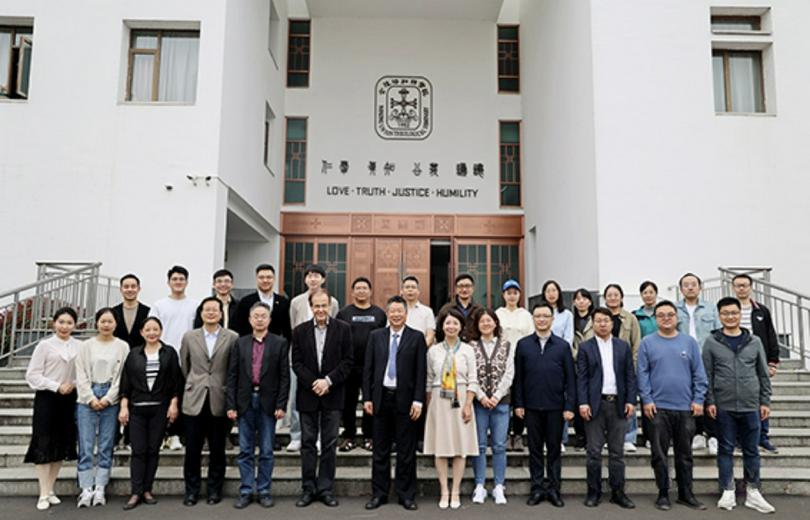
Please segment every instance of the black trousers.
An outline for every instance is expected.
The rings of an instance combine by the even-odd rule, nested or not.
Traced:
[[[525,430],[525,420],[518,417],[514,412],[514,408],[511,408],[511,414],[510,427],[511,435],[516,436],[522,436]]]
[[[333,493],[334,482],[336,469],[336,449],[338,432],[342,410],[320,410],[315,412],[299,412],[302,432],[301,462],[302,468],[302,484],[303,492],[320,495]],[[318,456],[316,444],[320,433],[321,449],[320,457]]]
[[[343,427],[343,437],[349,439],[354,439],[357,435],[356,418],[356,414],[362,381],[363,374],[352,372],[345,382],[345,404],[342,417]],[[371,438],[373,434],[373,421],[371,416],[363,412],[361,425],[363,438]]]
[[[705,415],[694,417],[695,427],[695,435],[699,434],[703,434],[707,437],[712,438],[717,438],[716,425],[716,421]]]
[[[528,437],[530,477],[531,481],[531,493],[546,493],[551,490],[559,491],[561,482],[561,444],[563,423],[562,410],[544,411],[525,409],[525,423]],[[547,473],[548,485],[544,480],[544,465]],[[547,454],[544,458],[543,448],[545,444]]]
[[[659,491],[668,491],[670,486],[669,479],[667,454],[670,444],[673,444],[676,476],[679,496],[692,491],[692,477],[693,461],[691,444],[695,431],[695,421],[690,411],[663,410],[659,408],[654,418],[650,421],[651,463]]]
[[[398,413],[396,403],[396,392],[384,390],[380,410],[375,410],[374,421],[372,483],[372,494],[376,497],[388,497],[391,480],[391,457],[392,441],[397,443],[395,475],[395,490],[399,499],[403,501],[415,499],[417,487],[416,453],[418,429],[418,422],[411,420],[408,414]]]
[[[161,442],[162,443],[167,422],[168,403],[158,405],[142,406],[131,405],[130,410],[130,432],[132,453],[130,469],[131,473],[131,495],[141,495],[146,492],[151,492],[158,465]]]
[[[221,496],[225,476],[226,458],[226,436],[231,424],[227,417],[216,417],[211,414],[208,396],[198,416],[184,415],[186,432],[186,451],[184,461],[184,469],[185,491],[186,495],[199,496],[201,485],[201,456],[204,443],[207,439],[210,452],[207,485],[208,496],[217,495]]]
[[[599,413],[585,423],[587,442],[587,459],[586,463],[588,492],[597,495],[601,495],[601,465],[602,459],[601,452],[603,445],[607,442],[609,458],[608,467],[610,488],[614,491],[623,490],[625,483],[625,464],[623,456],[623,447],[627,422],[626,418],[618,413],[615,401],[608,401],[603,399],[600,404]]]

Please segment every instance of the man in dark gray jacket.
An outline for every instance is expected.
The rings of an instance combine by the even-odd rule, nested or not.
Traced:
[[[709,385],[705,399],[706,413],[716,420],[717,437],[719,441],[717,459],[720,483],[723,493],[718,503],[718,508],[732,510],[736,505],[733,471],[733,452],[737,441],[743,449],[744,478],[747,485],[747,494],[745,506],[763,513],[775,512],[773,507],[760,494],[760,457],[758,448],[760,433],[760,421],[769,417],[770,409],[771,388],[765,351],[760,339],[741,327],[741,305],[738,299],[731,297],[721,298],[717,305],[722,328],[713,332],[705,341],[702,356]]]

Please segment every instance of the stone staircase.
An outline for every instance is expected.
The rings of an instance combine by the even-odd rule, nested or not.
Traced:
[[[797,362],[786,361],[774,380],[773,413],[771,423],[771,438],[780,449],[780,454],[762,454],[763,491],[767,494],[794,494],[810,496],[810,372],[800,368]],[[9,367],[0,368],[0,496],[36,496],[37,482],[33,466],[22,462],[30,437],[33,394],[24,381],[26,358],[15,358]],[[337,492],[339,496],[362,496],[370,494],[371,454],[359,448],[348,454],[338,453]],[[627,491],[632,495],[656,493],[656,489],[650,464],[650,451],[640,447],[637,453],[626,454],[627,472]],[[300,492],[300,463],[298,455],[281,451],[276,453],[273,487],[276,496],[292,496]],[[183,491],[182,463],[184,453],[180,451],[162,451],[155,492],[160,495],[181,495]],[[569,448],[563,456],[563,493],[585,494],[585,453]],[[527,494],[529,490],[528,452],[508,453],[507,486],[509,494]],[[715,494],[717,473],[715,458],[703,450],[695,452],[695,492]],[[115,451],[112,479],[108,493],[125,496],[129,491],[129,451]],[[420,493],[434,496],[438,491],[432,457],[420,455],[418,461],[418,481]],[[75,462],[70,462],[62,469],[56,488],[58,494],[68,496],[77,492]],[[237,494],[239,478],[235,461],[238,449],[231,447],[228,451],[228,465],[225,492],[233,497]],[[469,463],[463,492],[472,492],[472,471]],[[741,459],[737,453],[735,464],[738,478],[741,474]],[[289,433],[280,428],[277,435],[286,443]]]

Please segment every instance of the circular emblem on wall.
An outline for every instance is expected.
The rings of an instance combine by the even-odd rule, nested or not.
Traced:
[[[375,88],[375,131],[381,138],[391,140],[424,140],[429,136],[433,129],[432,85],[427,78],[420,76],[382,76],[377,82]]]

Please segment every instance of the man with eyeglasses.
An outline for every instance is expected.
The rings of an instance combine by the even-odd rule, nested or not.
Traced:
[[[479,307],[473,300],[475,285],[474,278],[469,273],[462,273],[457,276],[454,281],[455,293],[454,299],[445,304],[439,311],[438,315],[442,315],[450,308],[456,308],[466,318],[472,316]]]
[[[651,428],[651,462],[659,492],[655,505],[659,510],[669,510],[671,506],[668,493],[670,484],[668,468],[667,454],[671,441],[673,445],[678,494],[677,502],[694,509],[705,510],[705,506],[694,496],[692,482],[692,440],[695,430],[695,418],[703,415],[704,398],[707,388],[707,381],[700,350],[696,340],[688,335],[679,333],[677,329],[677,309],[671,301],[661,301],[655,307],[655,317],[659,332],[646,336],[641,342],[638,353],[638,386],[645,416],[649,419]]]
[[[741,444],[743,455],[744,478],[746,485],[746,497],[745,506],[763,513],[772,513],[776,509],[761,496],[759,442],[761,421],[767,419],[770,413],[771,386],[764,349],[759,338],[740,326],[741,318],[741,306],[738,298],[726,297],[716,303],[723,329],[714,332],[707,340],[703,349],[703,359],[708,381],[708,388],[705,402],[707,415],[716,420],[719,443],[717,462],[722,495],[717,504],[718,508],[731,510],[736,507],[735,484],[733,474],[733,454],[736,442]]]
[[[753,282],[752,278],[747,274],[737,274],[732,280],[732,284],[735,294],[741,305],[741,319],[740,326],[759,338],[763,344],[768,364],[769,378],[775,376],[779,363],[779,344],[778,339],[769,309],[764,305],[755,301],[751,298]],[[769,419],[764,419],[761,423],[761,429],[759,443],[760,447],[772,453],[778,453],[778,449],[772,444],[769,438]]]

